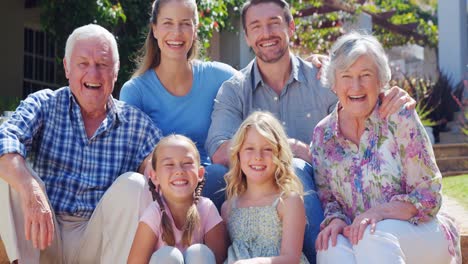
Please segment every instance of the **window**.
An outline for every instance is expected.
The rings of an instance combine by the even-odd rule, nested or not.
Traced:
[[[25,0],[25,8],[35,8],[39,6],[38,0]]]
[[[29,94],[42,89],[47,88],[55,89],[59,86],[56,83],[56,72],[57,68],[56,57],[56,47],[55,43],[47,34],[42,31],[32,30],[34,29],[24,28],[24,61],[23,68],[24,66],[23,89],[23,96],[25,97]]]

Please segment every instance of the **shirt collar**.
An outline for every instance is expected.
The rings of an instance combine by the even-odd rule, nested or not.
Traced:
[[[291,53],[290,53],[292,68],[291,66],[292,71],[290,75],[289,79],[287,83],[288,84],[292,83],[294,81],[304,82],[305,81],[305,77],[300,69],[300,65],[301,63],[298,58],[298,57]],[[257,58],[255,58],[253,62],[252,67],[253,72],[251,73],[252,75],[252,82],[253,86],[252,89],[255,90],[261,83],[263,86],[264,82],[263,79],[258,68]]]
[[[339,114],[339,110],[341,107],[340,103],[338,102],[335,107],[333,111],[330,115],[330,119],[329,126],[327,126],[324,130],[324,141],[327,141],[333,138],[343,137],[341,136],[338,119]],[[379,112],[378,111],[381,103],[379,98],[376,105],[369,116],[366,120],[365,125],[367,129],[371,129],[377,126],[374,125],[379,124],[380,118]]]
[[[107,118],[110,123],[112,123],[126,120],[125,115],[123,115],[122,111],[116,105],[112,96],[113,95],[109,95],[109,98],[107,102]],[[77,109],[81,109],[76,99],[71,91],[71,87],[68,90],[69,95],[68,95],[70,102],[70,108],[71,110],[74,106]]]

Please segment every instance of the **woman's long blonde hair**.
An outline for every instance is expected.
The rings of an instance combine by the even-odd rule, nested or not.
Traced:
[[[248,129],[254,129],[270,143],[273,149],[273,162],[277,167],[274,174],[276,184],[282,193],[287,194],[294,192],[302,196],[303,194],[303,186],[299,179],[295,173],[292,165],[293,155],[287,140],[287,136],[280,122],[269,112],[257,111],[249,115],[240,126],[236,133],[231,141],[230,164],[230,169],[224,177],[227,185],[226,190],[226,195],[228,200],[245,192],[248,186],[245,174],[242,171],[239,157],[239,153],[242,147]]]
[[[193,21],[196,27],[198,26],[198,14],[197,5],[195,0],[155,0],[152,5],[150,20],[148,26],[148,33],[146,37],[144,45],[140,51],[140,56],[136,59],[137,67],[131,78],[142,75],[148,70],[156,67],[160,65],[161,59],[161,50],[156,39],[153,34],[152,25],[157,23],[157,18],[160,13],[161,8],[167,3],[171,1],[176,1],[185,2],[189,3],[193,10]],[[187,55],[187,59],[190,60],[196,58],[198,51],[198,41],[199,40],[195,39]]]
[[[205,178],[203,181],[199,182],[194,193],[194,201],[187,212],[186,219],[183,229],[182,244],[186,246],[190,246],[192,239],[194,230],[200,227],[200,216],[197,208],[197,204],[201,195],[202,190],[205,184]],[[161,211],[161,229],[162,239],[167,245],[174,246],[176,241],[175,240],[174,232],[172,226],[172,222],[166,211],[159,188],[157,188],[149,178],[149,188],[152,194],[153,200],[156,200]],[[158,155],[158,149],[162,146],[168,144],[172,140],[184,141],[190,144],[193,149],[198,167],[200,165],[200,155],[194,142],[189,138],[182,135],[172,134],[161,139],[153,151],[151,164],[154,171],[156,167]]]

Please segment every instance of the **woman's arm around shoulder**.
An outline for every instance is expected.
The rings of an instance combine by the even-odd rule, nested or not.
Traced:
[[[147,224],[143,222],[139,222],[139,224],[131,248],[129,256],[127,262],[129,264],[138,263],[142,263],[146,264],[150,261],[151,256],[154,252],[155,246],[158,241],[158,239],[151,228]]]

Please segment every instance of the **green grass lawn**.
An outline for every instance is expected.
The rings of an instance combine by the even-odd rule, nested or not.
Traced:
[[[443,179],[443,183],[442,192],[446,195],[451,197],[458,201],[461,205],[468,209],[468,174],[464,174],[464,175],[445,177]]]

